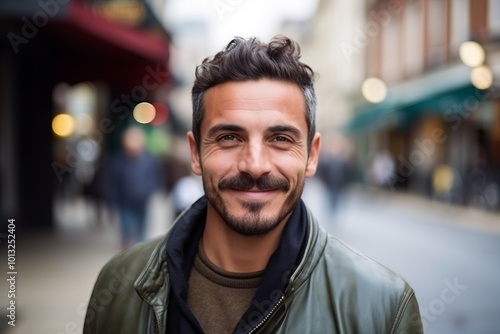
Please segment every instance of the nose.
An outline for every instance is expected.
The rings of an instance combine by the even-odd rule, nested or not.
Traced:
[[[241,153],[240,160],[238,166],[240,172],[245,173],[256,179],[271,172],[271,156],[269,151],[264,144],[257,140],[247,143]]]

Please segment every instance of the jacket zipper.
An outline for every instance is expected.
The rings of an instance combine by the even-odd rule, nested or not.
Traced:
[[[289,288],[297,275],[298,275],[298,270],[296,270],[292,275],[290,278],[288,286],[285,292],[283,293],[278,301],[268,314],[251,330],[247,333],[250,334],[255,333],[272,315],[276,310],[282,303],[285,298],[285,296],[289,290]],[[304,257],[300,263],[297,268],[301,268],[303,263],[305,260],[305,254]],[[294,288],[291,288],[292,291],[294,291]]]
[[[275,305],[265,317],[250,331],[247,333],[250,334],[255,333],[271,316],[281,304],[283,301],[285,297],[285,294],[282,294],[282,295],[278,301]]]
[[[159,327],[159,322],[158,322],[156,314],[153,314],[153,333],[156,334],[160,334]]]
[[[304,254],[303,258],[297,267],[297,269],[292,275],[290,278],[288,286],[285,292],[283,293],[278,301],[268,314],[251,330],[247,333],[250,334],[255,333],[272,315],[281,304],[285,298],[285,296],[289,290],[289,288],[294,281],[296,277],[298,274],[299,270],[302,266],[305,261],[306,255]],[[291,288],[291,291],[294,291],[294,288]],[[309,246],[309,239],[307,242]]]

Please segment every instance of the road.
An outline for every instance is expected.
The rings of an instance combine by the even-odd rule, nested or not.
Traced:
[[[333,215],[326,208],[324,189],[319,184],[311,184],[305,196],[305,201],[318,212],[322,212],[320,219],[327,230],[363,253],[401,274],[414,287],[421,311],[425,332],[431,334],[453,334],[466,333],[500,334],[500,216],[445,205],[414,197],[392,193],[356,189],[348,194],[340,210]]]

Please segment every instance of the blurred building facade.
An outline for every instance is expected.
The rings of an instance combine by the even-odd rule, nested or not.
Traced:
[[[142,101],[165,103],[170,79],[168,67],[169,47],[169,36],[159,16],[163,13],[164,1],[40,0],[36,1],[2,1],[0,5],[0,86],[1,120],[0,143],[1,209],[2,217],[15,218],[23,228],[52,228],[54,223],[53,214],[54,196],[58,194],[70,195],[74,191],[81,191],[93,178],[99,163],[113,138],[119,138],[120,132],[131,121],[133,108]]]
[[[352,97],[357,91],[363,76],[363,57],[359,54],[353,54],[347,57],[339,46],[353,38],[356,27],[362,25],[364,17],[364,5],[362,1],[338,1],[320,0],[315,14],[309,23],[305,33],[300,37],[304,61],[312,66],[313,70],[318,74],[315,84],[315,88],[318,98],[317,127],[320,132],[324,133],[335,132],[340,133],[351,116],[353,107]]]
[[[362,30],[365,34],[365,78],[375,77],[387,86],[387,95],[382,101],[369,104],[358,102],[354,116],[349,125],[359,148],[359,158],[363,165],[370,165],[370,158],[381,149],[388,149],[394,159],[395,171],[386,186],[391,189],[400,189],[454,203],[476,206],[487,209],[500,209],[500,89],[497,79],[500,75],[500,4],[492,0],[469,1],[431,0],[393,1],[367,1],[366,19]],[[365,99],[370,92],[362,91]]]
[[[318,91],[320,101],[326,98],[327,104],[320,117],[331,114],[330,124],[337,118],[337,125],[329,127],[347,134],[355,147],[356,179],[360,182],[373,183],[372,172],[378,165],[378,156],[391,157],[393,163],[385,169],[392,172],[378,186],[397,191],[409,192],[444,201],[494,210],[500,209],[500,88],[497,83],[500,73],[500,2],[492,0],[364,0],[345,4],[339,1],[322,1],[313,26],[321,27],[311,40],[318,40],[307,48],[314,50],[318,44],[325,50],[336,48],[336,57],[329,51],[322,59],[331,65],[321,70],[320,82],[326,79],[330,86]],[[342,65],[352,70],[339,69]]]

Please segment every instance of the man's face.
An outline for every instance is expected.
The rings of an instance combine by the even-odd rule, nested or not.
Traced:
[[[206,92],[204,102],[204,114],[201,126],[201,141],[199,151],[191,131],[188,135],[191,152],[192,168],[195,173],[202,176],[205,193],[209,202],[207,220],[214,219],[222,220],[236,232],[249,236],[266,234],[287,218],[299,200],[302,193],[305,178],[313,176],[316,170],[320,141],[319,133],[315,135],[309,153],[307,143],[307,129],[304,97],[299,87],[292,83],[264,79],[257,81],[229,82],[212,87]]]

